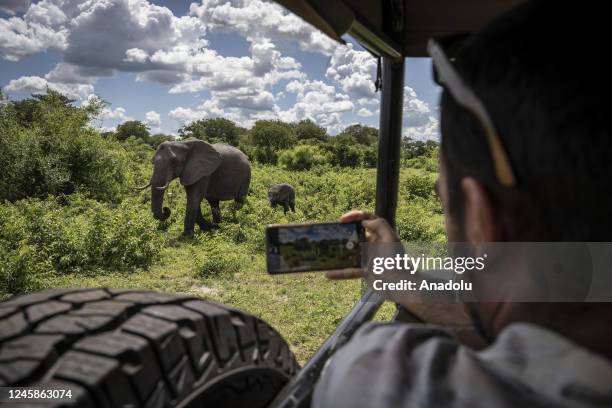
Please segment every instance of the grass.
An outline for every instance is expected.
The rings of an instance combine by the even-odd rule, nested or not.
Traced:
[[[265,271],[265,262],[263,254],[253,254],[248,265],[232,275],[201,278],[196,275],[193,262],[194,252],[206,252],[206,243],[195,240],[191,242],[178,242],[162,251],[160,262],[147,271],[136,273],[116,273],[80,275],[54,275],[45,282],[46,287],[105,287],[140,288],[192,295],[230,305],[248,312],[261,318],[277,329],[290,345],[301,365],[311,356],[359,299],[361,287],[359,281],[329,281],[320,273],[305,273],[276,276],[270,276]],[[378,319],[386,320],[392,317],[393,306],[389,304],[379,311]]]
[[[375,169],[344,169],[320,168],[305,172],[286,171],[274,166],[255,165],[248,203],[240,211],[232,212],[230,203],[222,203],[223,222],[217,231],[197,234],[193,239],[180,239],[185,196],[178,182],[173,183],[165,204],[172,208],[173,214],[165,229],[157,232],[155,238],[162,249],[157,260],[146,270],[137,267],[118,272],[99,268],[66,273],[52,272],[29,277],[29,290],[54,287],[110,287],[150,289],[160,291],[189,294],[227,304],[260,317],[277,329],[288,342],[300,363],[304,363],[317,349],[359,299],[361,287],[359,281],[330,282],[325,279],[322,273],[311,273],[270,276],[265,272],[264,245],[264,228],[266,224],[334,220],[351,208],[374,209]],[[439,206],[426,191],[432,187],[435,174],[419,169],[403,169],[401,181],[398,214],[398,224],[403,239],[437,240],[442,238],[442,218]],[[297,190],[296,212],[284,215],[282,209],[272,210],[266,200],[267,185],[280,182],[290,182]],[[149,212],[148,199],[144,193],[140,199],[132,197],[137,208],[130,209],[131,216],[154,223]],[[394,305],[386,304],[377,315],[378,320],[388,320],[394,312]],[[210,219],[210,209],[203,203],[204,216]]]

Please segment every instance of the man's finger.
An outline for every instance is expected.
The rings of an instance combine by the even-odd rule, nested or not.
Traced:
[[[345,269],[334,270],[326,271],[325,274],[326,278],[333,280],[352,279],[362,278],[365,274],[361,268],[347,268]]]
[[[367,212],[360,210],[353,210],[346,213],[340,217],[340,222],[344,223],[348,222],[365,220],[370,219],[374,217],[373,215]]]
[[[371,235],[382,241],[387,242],[398,241],[399,239],[397,234],[384,218],[377,217],[369,220],[363,220],[362,224],[366,231],[371,231]],[[372,242],[372,239],[368,240]]]
[[[366,228],[375,231],[388,224],[385,219],[378,217],[371,219],[364,219],[361,224]]]

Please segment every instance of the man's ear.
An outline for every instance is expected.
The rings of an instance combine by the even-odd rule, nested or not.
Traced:
[[[461,180],[461,186],[464,198],[464,221],[465,239],[469,242],[493,242],[498,241],[501,237],[500,225],[496,220],[496,214],[489,194],[482,184],[472,177],[466,177]]]

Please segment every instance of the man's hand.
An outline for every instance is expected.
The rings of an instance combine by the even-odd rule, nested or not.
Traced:
[[[399,242],[400,240],[397,234],[386,220],[375,215],[359,210],[353,210],[340,217],[340,222],[344,223],[351,222],[360,221],[365,230],[366,240],[371,243],[392,242]],[[325,274],[328,279],[352,279],[364,277],[364,272],[362,268],[347,268],[347,269],[327,271]]]
[[[458,340],[463,344],[476,349],[485,347],[487,343],[483,340],[473,326],[471,319],[466,313],[462,304],[456,303],[441,304],[431,303],[400,302],[401,306],[423,322],[442,325],[455,334]],[[360,221],[365,229],[367,243],[385,243],[400,242],[399,236],[386,220],[375,215],[359,210],[354,210],[342,215],[339,222],[349,222]],[[361,268],[350,268],[346,269],[327,271],[325,276],[330,279],[352,279],[364,277],[366,272]]]

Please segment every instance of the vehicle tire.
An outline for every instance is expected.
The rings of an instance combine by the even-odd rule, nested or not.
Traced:
[[[276,331],[260,319],[220,304],[191,297],[139,290],[113,289],[55,289],[12,298],[0,304],[0,386],[45,386],[72,390],[72,402],[50,402],[45,406],[112,407],[265,407],[297,370],[296,360],[286,343]]]

